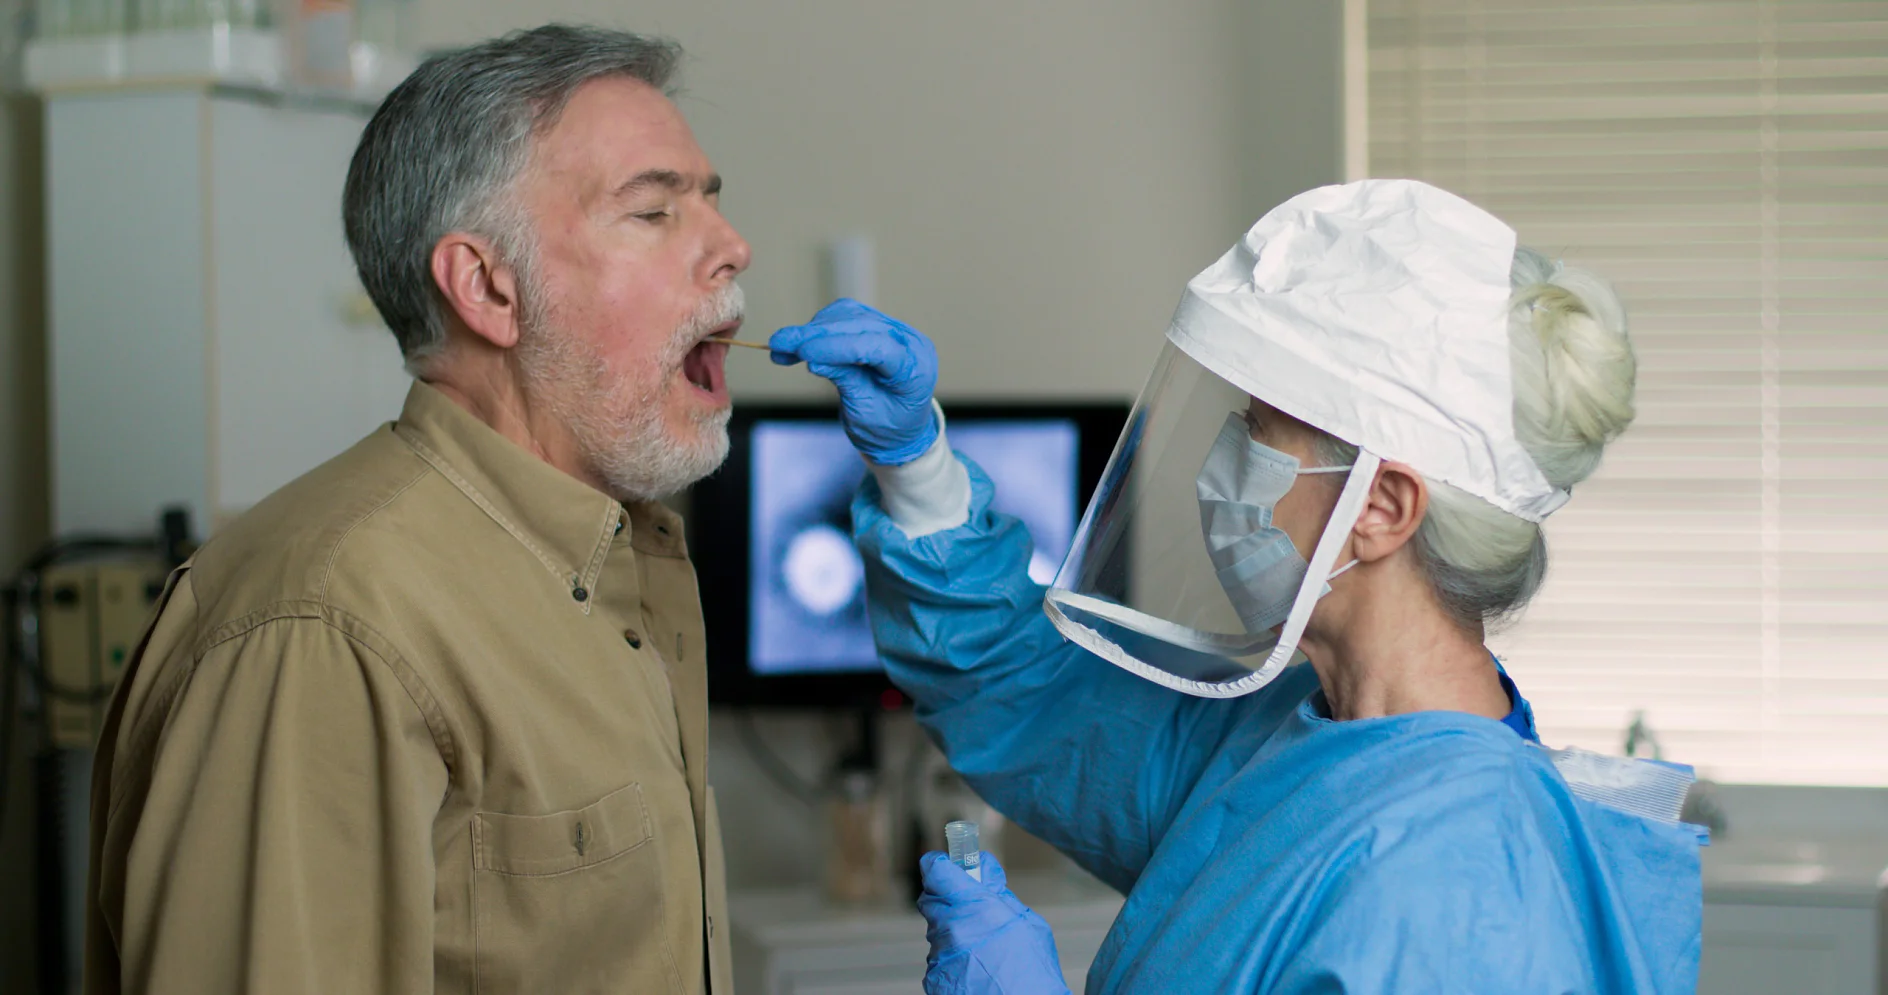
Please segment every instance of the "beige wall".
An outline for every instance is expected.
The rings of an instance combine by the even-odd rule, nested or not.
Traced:
[[[1243,20],[1237,36],[1245,40],[1241,79],[1239,153],[1242,164],[1241,213],[1250,223],[1295,193],[1344,179],[1344,109],[1343,94],[1344,8],[1359,0],[1249,0],[1239,4]]]
[[[1140,387],[1184,280],[1218,255],[1242,227],[1240,202],[1237,4],[1226,0],[1119,2],[967,0],[928,4],[856,0],[768,3],[751,0],[655,0],[634,4],[555,0],[526,4],[479,0],[421,0],[421,31],[427,44],[455,43],[546,20],[586,21],[672,35],[689,50],[683,108],[728,184],[724,208],[756,249],[749,290],[751,335],[802,320],[821,304],[821,243],[854,231],[877,239],[881,306],[936,338],[942,355],[945,394],[1131,395]],[[733,387],[746,397],[816,391],[804,373],[774,370],[755,352],[731,358]]]

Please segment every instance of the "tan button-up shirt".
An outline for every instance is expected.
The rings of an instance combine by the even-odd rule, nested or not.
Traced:
[[[677,516],[656,504],[622,506],[507,441],[432,388],[415,384],[399,422],[267,499],[212,540],[173,577],[153,627],[128,667],[104,728],[94,779],[86,991],[181,993],[690,993],[731,991],[719,829],[706,779],[707,693],[699,596]]]

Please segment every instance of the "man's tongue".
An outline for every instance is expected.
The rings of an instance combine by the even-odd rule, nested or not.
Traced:
[[[684,356],[682,371],[686,379],[700,390],[712,394],[719,394],[722,385],[723,373],[723,360],[727,347],[706,339],[694,347]]]

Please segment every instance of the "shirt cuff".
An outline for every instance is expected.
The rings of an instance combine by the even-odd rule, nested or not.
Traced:
[[[971,502],[971,490],[968,472],[948,446],[944,413],[933,399],[939,432],[934,444],[915,460],[896,466],[868,465],[879,486],[881,507],[907,537],[913,539],[959,527],[968,521]]]

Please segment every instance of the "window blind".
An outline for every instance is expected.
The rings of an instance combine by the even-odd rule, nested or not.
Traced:
[[[1536,706],[1546,740],[1618,753],[1632,715],[1643,710],[1666,755],[1722,780],[1778,783],[1888,785],[1888,183],[1888,0],[1367,0],[1366,37],[1350,47],[1367,53],[1367,99],[1348,101],[1370,175],[1418,177],[1462,194],[1514,224],[1523,242],[1610,277],[1626,302],[1640,363],[1637,422],[1547,528],[1552,560],[1546,588],[1521,621],[1491,641]]]

